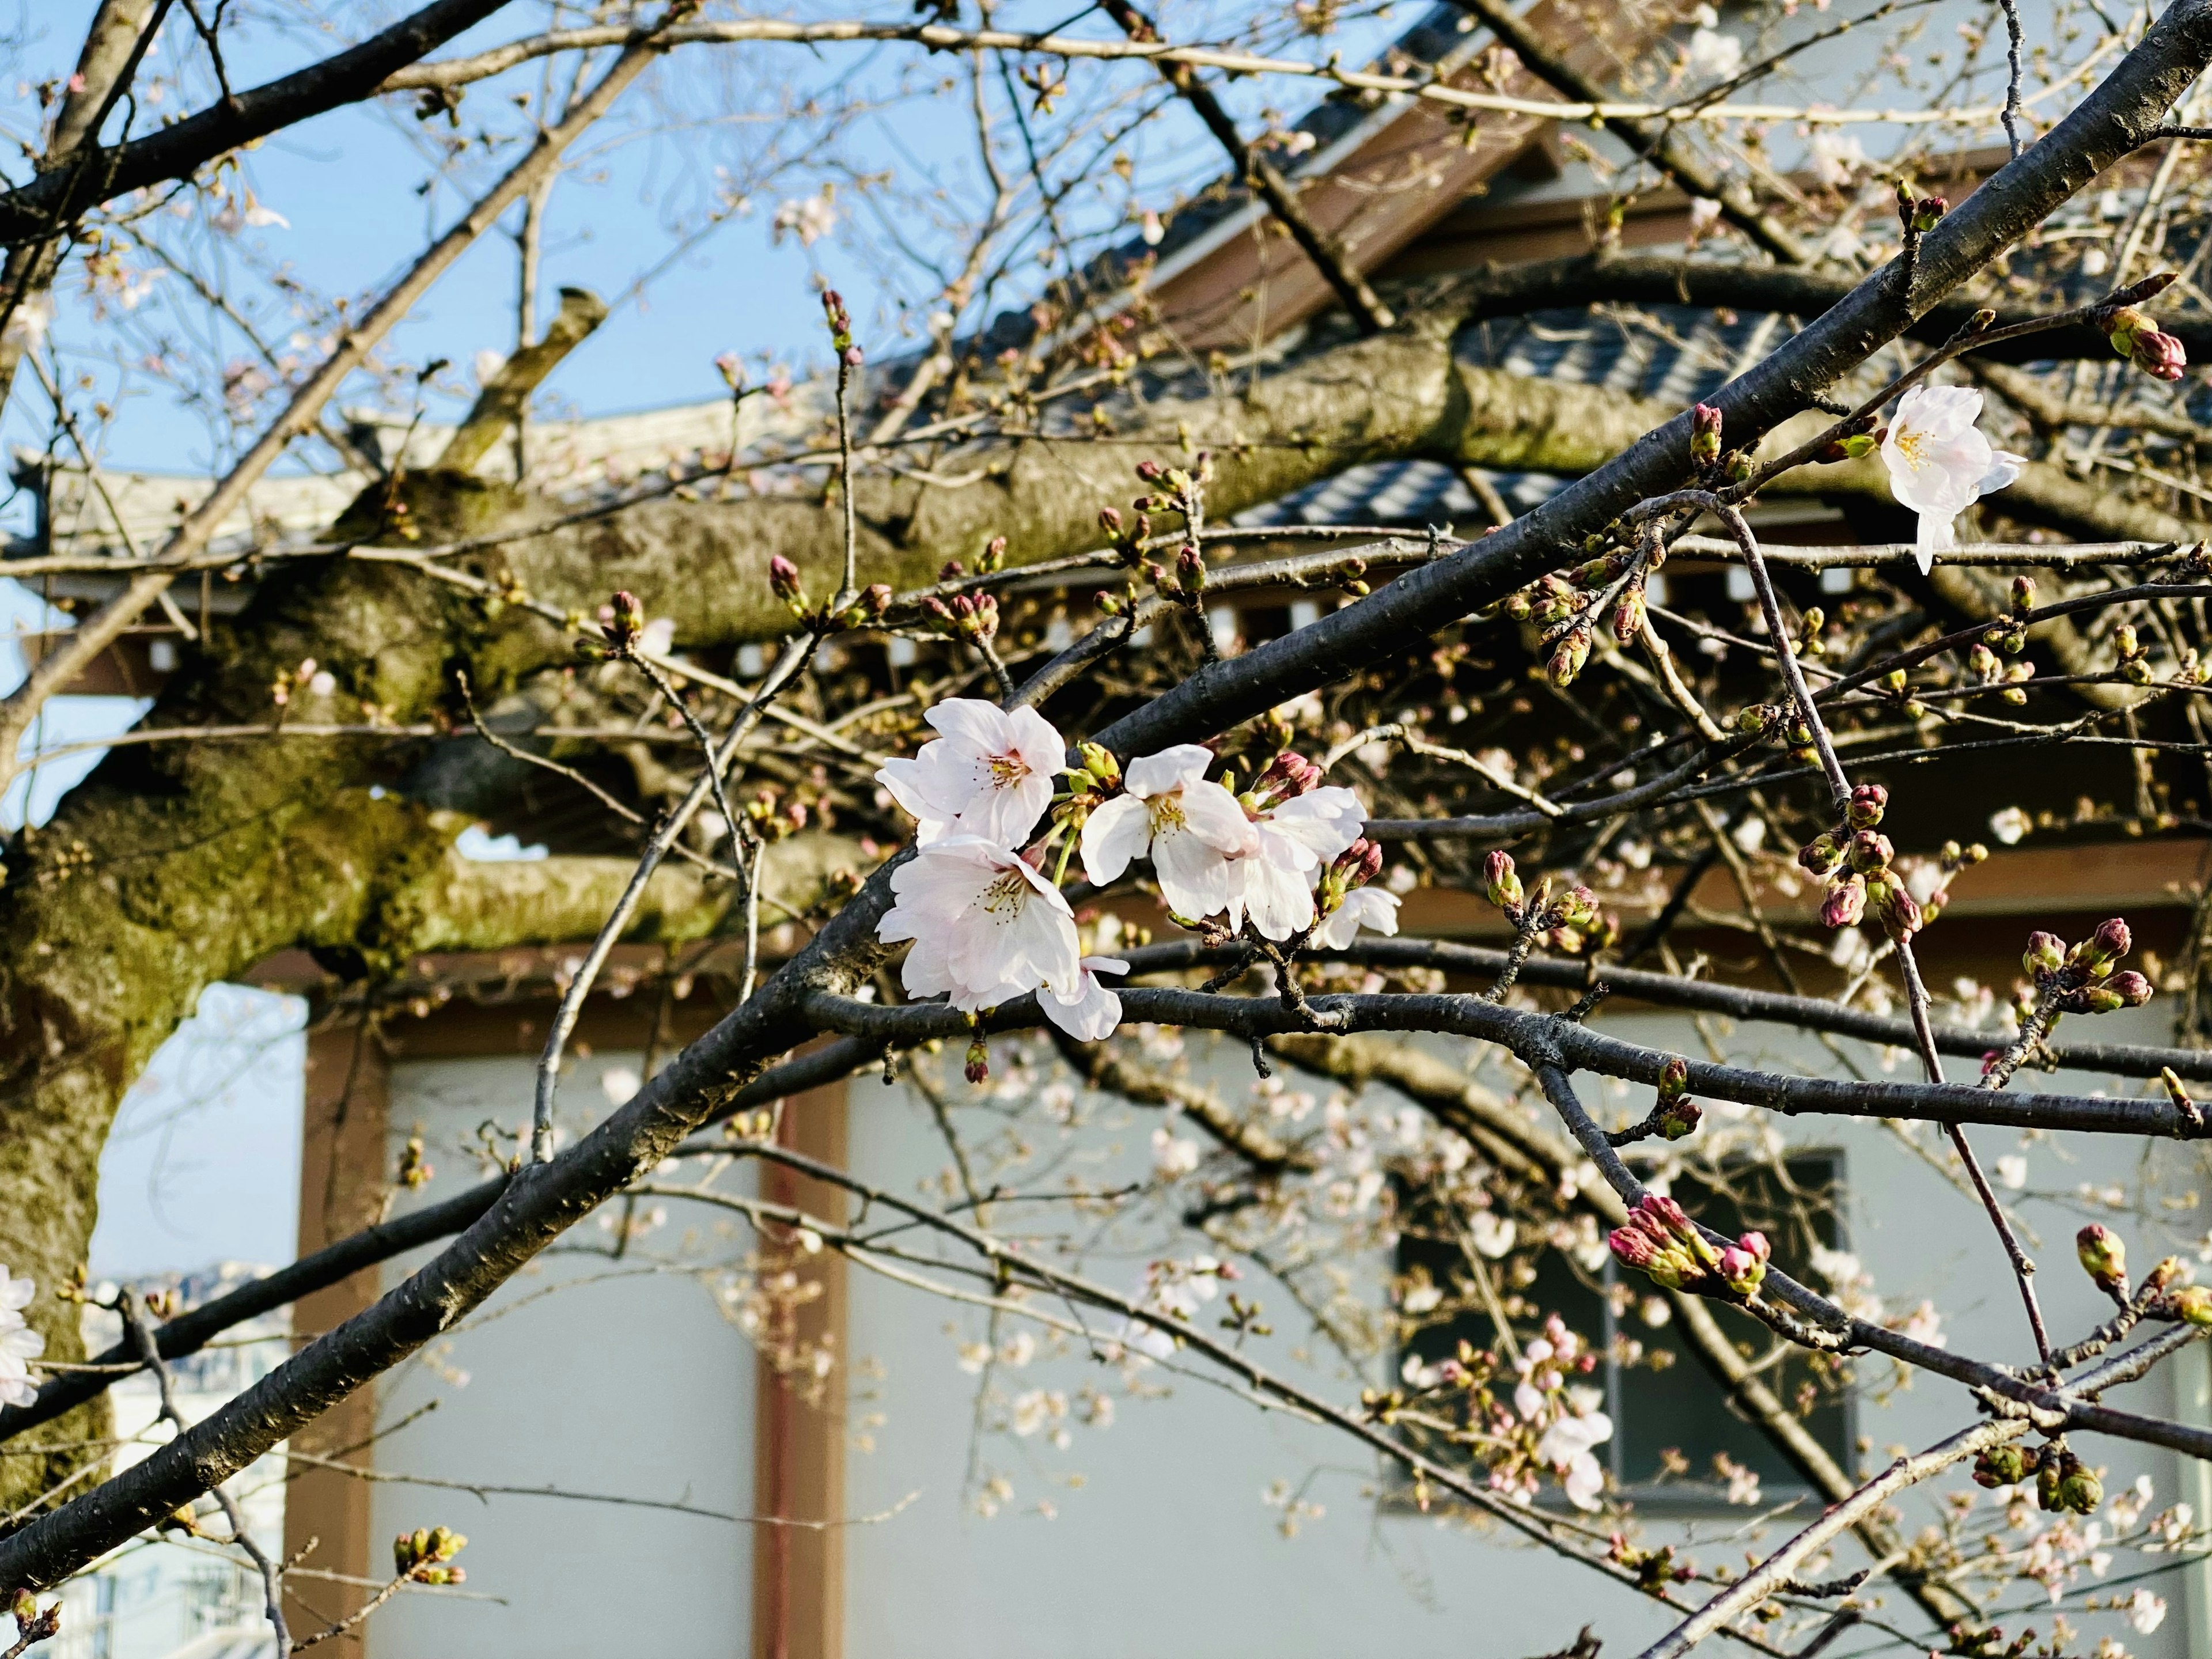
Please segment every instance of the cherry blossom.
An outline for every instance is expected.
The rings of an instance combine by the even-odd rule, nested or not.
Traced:
[[[1121,1002],[1117,994],[1099,982],[1099,973],[1127,974],[1130,966],[1125,960],[1105,957],[1085,957],[1080,959],[1077,983],[1070,995],[1049,988],[1040,993],[1040,1007],[1054,1025],[1080,1041],[1097,1042],[1110,1035],[1121,1021]]]
[[[1605,1473],[1594,1455],[1594,1448],[1612,1437],[1613,1424],[1607,1413],[1588,1407],[1596,1399],[1595,1389],[1571,1390],[1576,1396],[1588,1396],[1588,1401],[1577,1398],[1577,1405],[1586,1408],[1557,1418],[1540,1440],[1535,1451],[1536,1458],[1550,1465],[1561,1478],[1564,1491],[1577,1508],[1589,1511],[1598,1508]]]
[[[1163,896],[1174,913],[1195,919],[1220,912],[1229,905],[1227,857],[1249,847],[1254,833],[1243,809],[1225,787],[1203,779],[1213,756],[1200,744],[1182,744],[1131,762],[1124,773],[1126,793],[1094,811],[1085,823],[1079,842],[1086,875],[1091,884],[1103,886],[1119,878],[1133,859],[1150,855]]]
[[[1816,180],[1825,186],[1837,187],[1849,183],[1856,170],[1866,163],[1867,158],[1858,137],[1825,127],[1814,135],[1809,144],[1810,164]]]
[[[1282,940],[1312,924],[1316,915],[1312,887],[1320,868],[1352,845],[1364,824],[1364,811],[1350,789],[1331,787],[1285,799],[1252,823],[1252,839],[1226,864],[1227,910],[1231,927],[1242,928],[1248,914],[1255,927],[1269,939]]]
[[[2025,458],[1995,449],[1974,425],[1984,404],[1982,391],[1967,387],[1922,386],[1912,388],[1901,398],[1881,448],[1895,500],[1919,514],[1915,556],[1923,574],[1931,568],[1936,552],[1956,546],[1953,526],[1956,517],[1982,496],[2011,484],[2027,464]]]
[[[878,936],[885,942],[915,941],[902,968],[902,984],[916,998],[949,993],[953,1006],[970,1012],[1001,1005],[1040,987],[1080,998],[1079,945],[1069,904],[1055,888],[1018,854],[975,836],[955,836],[924,846],[890,876],[896,902],[878,923]]]
[[[1346,895],[1339,907],[1322,920],[1313,935],[1313,943],[1321,948],[1340,949],[1350,946],[1361,927],[1387,935],[1395,935],[1398,930],[1399,896],[1388,891],[1370,886],[1359,888]]]
[[[1684,67],[1693,81],[1725,80],[1737,74],[1742,66],[1744,48],[1740,38],[1717,31],[1718,15],[1713,6],[1699,6],[1695,15],[1698,26],[1692,34],[1686,51]]]
[[[36,1292],[33,1280],[10,1277],[5,1266],[0,1266],[0,1404],[25,1407],[35,1402],[38,1388],[30,1379],[27,1361],[43,1353],[45,1336],[27,1328],[21,1310],[28,1304]]]
[[[918,822],[917,838],[924,845],[951,835],[967,834],[1007,848],[1023,842],[1051,802],[1054,775],[1065,764],[1066,745],[1060,733],[1036,710],[1023,707],[1010,713],[979,699],[949,699],[930,710],[926,719],[943,736],[923,745],[915,759],[889,761],[875,775],[895,801]]]
[[[2140,1634],[2148,1635],[2155,1632],[2164,1621],[2167,1608],[2166,1601],[2147,1589],[2138,1587],[2124,1605],[2128,1623]]]

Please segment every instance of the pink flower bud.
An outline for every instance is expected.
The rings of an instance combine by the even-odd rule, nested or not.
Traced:
[[[1687,1091],[1689,1078],[1689,1070],[1687,1060],[1680,1056],[1671,1056],[1663,1066],[1656,1087],[1659,1097],[1662,1102],[1678,1097]]]
[[[1821,910],[1821,920],[1824,926],[1834,929],[1856,926],[1863,918],[1867,896],[1867,885],[1863,877],[1854,872],[1838,877],[1828,888]]]
[[[1487,899],[1502,910],[1519,906],[1523,897],[1523,890],[1510,854],[1500,850],[1489,853],[1485,862],[1485,877]]]
[[[1378,844],[1362,837],[1356,840],[1334,862],[1334,867],[1346,892],[1364,885],[1379,873],[1383,860],[1382,849]]]
[[[1693,408],[1690,453],[1692,463],[1700,465],[1707,465],[1717,459],[1721,453],[1723,415],[1717,408],[1700,403]]]
[[[769,565],[769,575],[771,590],[778,598],[788,603],[799,598],[801,592],[801,583],[799,573],[795,563],[778,554],[771,557]]]
[[[1880,824],[1886,811],[1887,792],[1882,785],[1873,783],[1858,785],[1852,792],[1846,811],[1846,822],[1853,831],[1874,830]]]
[[[2038,931],[2031,933],[2021,959],[2023,971],[2033,978],[2057,972],[2063,964],[2066,950],[2063,941],[2049,932]]]
[[[1796,861],[1812,875],[1824,877],[1834,871],[1843,860],[1844,851],[1832,831],[1823,831],[1799,849]]]
[[[2112,975],[2106,983],[2105,988],[2118,996],[2124,1007],[2143,1006],[2154,995],[2154,988],[2145,975],[2131,970]]]
[[[2094,1223],[2081,1229],[2076,1237],[2077,1256],[2082,1267],[2100,1289],[2112,1294],[2124,1289],[2126,1279],[2125,1248],[2123,1241],[2110,1228]]]
[[[1893,857],[1893,848],[1888,838],[1875,830],[1863,828],[1855,833],[1850,843],[1849,856],[1852,869],[1862,874],[1871,874],[1889,866]]]
[[[2182,380],[2187,363],[2185,344],[2175,337],[2154,329],[2137,333],[2130,359],[2135,366],[2153,377],[2170,383]]]
[[[1736,1244],[1721,1250],[1717,1269],[1720,1278],[1728,1288],[1739,1295],[1748,1296],[1758,1289],[1764,1277],[1770,1253],[1769,1243],[1762,1233],[1753,1231],[1744,1233]]]
[[[988,1047],[982,1036],[979,1034],[973,1038],[966,1054],[964,1073],[966,1079],[970,1085],[979,1086],[988,1080],[989,1074],[989,1055]]]

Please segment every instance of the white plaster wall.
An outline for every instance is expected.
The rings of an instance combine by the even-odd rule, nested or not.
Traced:
[[[696,1212],[677,1216],[616,1261],[606,1255],[613,1236],[589,1219],[502,1290],[436,1352],[392,1374],[379,1389],[379,1424],[393,1424],[434,1399],[437,1408],[376,1446],[380,1471],[673,1502],[742,1516],[753,1511],[754,1352],[693,1276],[660,1270],[660,1261],[679,1251],[691,1261],[742,1258],[746,1239],[722,1237]],[[466,1590],[502,1601],[404,1595],[376,1617],[370,1644],[375,1659],[453,1659],[453,1655],[532,1655],[533,1659],[599,1659],[613,1651],[669,1659],[728,1659],[750,1645],[750,1528],[725,1521],[647,1509],[524,1496],[492,1497],[384,1483],[374,1490],[374,1571],[385,1571],[384,1541],[404,1528],[445,1522],[468,1534]],[[526,1121],[534,1068],[528,1059],[495,1058],[405,1063],[394,1067],[391,1103],[393,1157],[418,1121],[428,1142],[436,1178],[406,1204],[435,1201],[483,1177],[459,1150],[485,1117]],[[606,1109],[598,1074],[608,1066],[637,1066],[637,1055],[605,1054],[583,1063],[563,1085],[564,1123]],[[385,1283],[396,1285],[423,1255],[389,1264]]]
[[[959,1370],[956,1348],[984,1334],[986,1317],[858,1272],[852,1289],[852,1352],[884,1364],[866,1409],[881,1414],[875,1449],[849,1464],[848,1513],[875,1513],[917,1489],[921,1495],[893,1520],[848,1534],[848,1653],[873,1659],[1107,1659],[1140,1650],[1151,1659],[1273,1659],[1385,1652],[1407,1659],[1526,1655],[1556,1650],[1593,1620],[1612,1650],[1632,1651],[1661,1626],[1641,1600],[1536,1551],[1378,1505],[1375,1464],[1342,1436],[1273,1413],[1190,1378],[1167,1379],[1171,1401],[1121,1400],[1110,1430],[1073,1427],[1071,1449],[974,1431],[979,1379]],[[1787,1123],[1794,1142],[1843,1148],[1848,1161],[1850,1239],[1893,1307],[1936,1298],[1954,1348],[2004,1360],[2031,1358],[2024,1316],[1984,1217],[1878,1124]],[[857,1170],[895,1191],[911,1192],[945,1164],[942,1139],[921,1102],[866,1079],[855,1082],[852,1138]],[[2095,1321],[2100,1304],[2072,1259],[2077,1201],[2026,1199],[2045,1304],[2062,1341]],[[1889,1448],[1930,1444],[1975,1417],[1963,1389],[1925,1376],[1858,1414],[1871,1468],[1887,1462]],[[2031,1194],[2133,1177],[2140,1146],[2073,1135],[2029,1148]],[[1123,1108],[1066,1148],[1057,1170],[1102,1182],[1138,1168],[1157,1115]],[[1271,1364],[1349,1404],[1358,1380],[1310,1358],[1297,1318],[1273,1287],[1257,1284],[1279,1334],[1255,1346]],[[2171,1455],[2084,1436],[2075,1443],[2116,1491],[2147,1471],[2164,1503],[2203,1498]],[[2185,1631],[2188,1590],[2178,1571],[2153,1583],[2172,1606],[2164,1630],[2142,1638],[2107,1614],[2072,1614],[2091,1635],[2108,1628],[2143,1656],[2212,1651]],[[1723,1038],[1734,1062],[1833,1072],[1837,1062],[1819,1047],[1746,1029]],[[1115,1374],[1072,1354],[996,1376],[1002,1395],[1031,1387],[1115,1389]],[[1285,1540],[1260,1494],[1278,1479],[1304,1484],[1328,1513]],[[1687,1020],[1650,1015],[1600,1022],[1632,1039],[1697,1053]],[[1143,1260],[1108,1243],[1083,1263],[1093,1276],[1133,1289]],[[2164,1035],[2155,1012],[2095,1021],[2098,1038],[2157,1042]],[[2160,1376],[2112,1399],[2149,1413],[2172,1409],[2174,1379]],[[1007,1480],[1013,1493],[994,1519],[977,1514],[971,1480]],[[1207,1064],[1232,1099],[1252,1076],[1241,1049]],[[1973,1136],[1987,1161],[2017,1149],[2018,1135],[1985,1128]],[[1706,1561],[1738,1555],[1709,1522],[1697,1528]],[[2089,1079],[2030,1077],[2021,1086],[2087,1091]],[[955,1113],[964,1135],[987,1133],[988,1117],[973,1108]],[[2176,1234],[2201,1235],[2201,1214],[2176,1212]],[[1018,1211],[1001,1211],[1000,1228],[1019,1232]],[[2047,1632],[2051,1608],[2038,1606],[2028,1618]],[[2061,1035],[2087,1035],[2092,1022],[2075,1020]],[[2159,1253],[2136,1237],[2138,1266]]]

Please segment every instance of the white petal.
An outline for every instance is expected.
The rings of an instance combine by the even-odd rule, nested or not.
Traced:
[[[1221,913],[1229,901],[1226,854],[1186,828],[1164,828],[1152,841],[1154,869],[1163,895],[1174,913],[1193,920]]]
[[[1250,822],[1236,797],[1218,783],[1199,781],[1188,784],[1181,793],[1182,813],[1190,832],[1224,853],[1238,852],[1252,844],[1253,832]]]
[[[1919,568],[1923,574],[1931,571],[1935,553],[1956,546],[1953,515],[1922,513],[1917,522],[1915,556]]]
[[[981,699],[956,698],[939,702],[924,716],[929,724],[944,736],[981,751],[1003,752],[1011,746],[1008,716],[994,704]]]
[[[1141,798],[1167,793],[1200,781],[1214,758],[1211,751],[1198,744],[1178,744],[1153,755],[1131,760],[1124,773],[1128,792]]]
[[[1127,795],[1111,799],[1089,815],[1081,835],[1080,848],[1087,879],[1092,885],[1103,886],[1119,878],[1133,860],[1146,855],[1151,839],[1150,812],[1143,800]]]
[[[2006,452],[1992,449],[1990,467],[1977,483],[1977,494],[1984,495],[2006,488],[2017,479],[2027,463],[2027,458]]]
[[[944,817],[935,811],[926,793],[926,781],[919,761],[898,759],[887,762],[875,775],[875,778],[903,811],[926,829],[933,826],[941,831]],[[936,838],[932,834],[920,833],[917,839],[926,841]]]
[[[1121,1005],[1118,994],[1101,983],[1092,973],[1083,973],[1077,996],[1066,1000],[1050,991],[1040,993],[1040,1006],[1048,1020],[1079,1041],[1097,1042],[1108,1037],[1121,1022]]]
[[[1060,733],[1036,709],[1024,706],[1015,710],[1006,718],[1008,750],[1019,756],[1034,771],[1043,775],[1048,779],[1066,765],[1067,744]]]

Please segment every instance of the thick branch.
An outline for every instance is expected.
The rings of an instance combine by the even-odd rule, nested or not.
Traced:
[[[372,96],[388,77],[503,8],[507,0],[434,0],[411,15],[360,44],[301,70],[225,100],[142,139],[94,150],[77,166],[50,172],[0,197],[0,241],[11,246],[47,236],[99,203],[161,182],[188,178],[207,161],[337,106]]]

